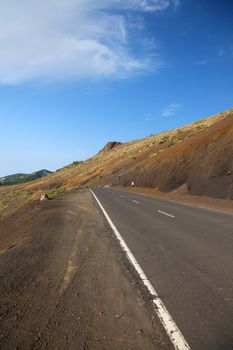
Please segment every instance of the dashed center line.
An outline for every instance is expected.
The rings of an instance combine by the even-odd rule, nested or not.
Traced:
[[[90,190],[97,202],[120,244],[128,259],[131,264],[133,265],[141,280],[144,284],[150,294],[152,301],[154,305],[154,309],[163,326],[171,341],[174,346],[174,350],[191,350],[189,346],[181,332],[161,299],[160,299],[158,294],[144,272],[126,243],[114,224],[106,211],[97,197],[94,192],[90,188]],[[134,202],[140,203],[134,200],[132,201]]]
[[[140,204],[140,202],[135,200],[131,200],[135,203],[138,204]]]
[[[175,218],[175,216],[168,213],[164,212],[160,210],[158,210],[158,214],[159,213],[163,214],[172,218]]]

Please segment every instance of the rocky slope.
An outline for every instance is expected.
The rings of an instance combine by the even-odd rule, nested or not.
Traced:
[[[36,181],[21,185],[0,188],[0,214],[13,210],[27,202],[39,198],[42,193],[46,192],[53,197],[60,193],[76,187],[103,186],[129,186],[133,180],[136,187],[147,189],[157,189],[162,192],[182,191],[191,195],[204,196],[229,200],[233,200],[233,109],[227,111],[180,128],[142,139],[126,143],[110,142],[95,156],[83,162],[67,166],[52,174]]]

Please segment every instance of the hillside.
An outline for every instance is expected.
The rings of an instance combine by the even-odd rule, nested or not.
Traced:
[[[181,193],[191,195],[204,196],[218,199],[233,200],[233,109],[193,123],[186,126],[142,139],[125,143],[111,142],[96,155],[85,161],[67,166],[52,174],[39,180],[22,185],[0,188],[0,212],[5,213],[18,207],[24,203],[38,198],[43,192],[48,192],[51,197],[55,196],[59,193],[78,187],[101,186],[115,186],[128,187],[134,180],[136,188],[155,189],[161,193]]]
[[[24,174],[22,173],[5,176],[0,178],[0,186],[3,185],[5,186],[10,185],[18,184],[32,181],[41,178],[50,174],[52,174],[52,172],[45,169],[42,169],[42,170],[28,174]]]

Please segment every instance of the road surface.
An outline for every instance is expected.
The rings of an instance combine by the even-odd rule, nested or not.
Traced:
[[[159,321],[155,316],[148,297],[141,292],[140,284],[131,272],[127,259],[123,255],[111,229],[99,209],[90,191],[74,191],[47,202],[36,202],[17,211],[11,216],[0,221],[0,350],[29,350],[33,349],[72,350],[172,350],[171,344]]]
[[[169,201],[150,196],[141,195],[111,188],[98,188],[93,191],[99,200],[135,257],[184,336],[192,350],[233,350],[233,218],[232,214]]]

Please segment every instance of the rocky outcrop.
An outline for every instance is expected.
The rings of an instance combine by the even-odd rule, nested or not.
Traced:
[[[122,144],[123,143],[115,141],[111,141],[107,143],[100,152],[102,152],[106,153],[110,151],[114,148]]]

